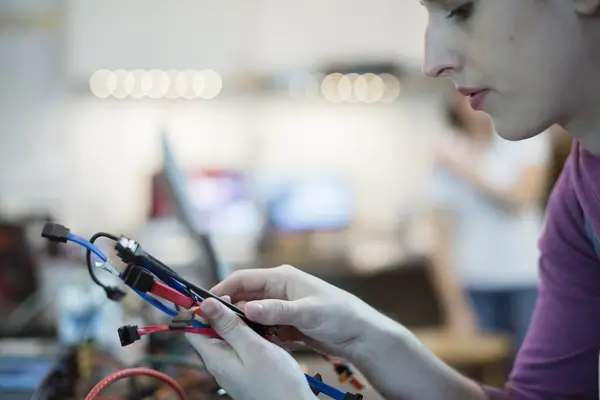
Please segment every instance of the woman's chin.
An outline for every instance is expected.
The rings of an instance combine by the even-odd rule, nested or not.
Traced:
[[[504,116],[502,117],[492,117],[494,129],[497,134],[504,139],[510,141],[518,141],[527,139],[536,136],[547,129],[550,125],[545,124],[540,121],[530,121],[522,120],[517,117],[509,118]]]

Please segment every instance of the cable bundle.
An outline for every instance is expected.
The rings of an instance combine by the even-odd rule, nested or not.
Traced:
[[[178,331],[204,335],[219,339],[219,335],[197,317],[203,317],[198,307],[205,298],[213,298],[223,304],[238,315],[245,323],[261,336],[267,338],[275,333],[275,328],[259,324],[247,319],[242,310],[205,289],[199,287],[188,281],[160,261],[144,251],[138,243],[131,239],[122,236],[118,238],[113,235],[102,232],[95,234],[89,241],[70,232],[68,228],[55,224],[46,224],[41,235],[51,241],[65,243],[69,241],[76,243],[87,249],[86,258],[88,269],[93,281],[104,289],[109,299],[119,301],[126,295],[120,288],[106,286],[98,280],[94,273],[91,258],[93,252],[102,262],[101,267],[117,276],[147,302],[174,319],[168,326],[151,326],[139,328],[135,326],[126,326],[119,328],[118,333],[123,346],[131,344],[145,335],[159,332]],[[97,385],[85,400],[92,400],[106,387],[115,381],[138,374],[145,374],[167,382],[179,395],[181,399],[185,399],[185,394],[172,378],[151,369],[140,368],[121,371],[106,378]],[[362,395],[342,392],[313,376],[305,375],[315,394],[321,393],[337,400],[362,399]],[[114,241],[117,255],[128,266],[123,272],[119,271],[93,243],[99,238],[106,238]],[[323,354],[323,358],[332,363],[341,382],[349,382],[360,391],[363,386],[354,376],[350,367],[341,361],[335,360]],[[167,300],[178,306],[178,311],[163,304],[158,298]]]

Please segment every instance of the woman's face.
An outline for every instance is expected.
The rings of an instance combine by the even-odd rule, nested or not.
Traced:
[[[496,131],[507,140],[520,140],[536,135],[555,123],[570,118],[570,114],[578,107],[578,93],[582,85],[580,62],[586,58],[586,43],[577,7],[593,7],[597,0],[423,0],[429,15],[426,37],[425,61],[423,67],[425,74],[432,77],[450,77],[461,93],[468,96],[472,107],[486,112],[492,117]]]

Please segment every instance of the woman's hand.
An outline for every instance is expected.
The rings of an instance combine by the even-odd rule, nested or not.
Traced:
[[[315,277],[289,266],[284,266],[270,269],[246,270],[237,271],[213,288],[213,293],[222,296],[227,295],[242,308],[249,319],[262,324],[279,326],[278,337],[283,341],[303,341],[318,350],[351,360],[351,354],[357,344],[365,339],[365,334],[381,315],[356,297]]]
[[[209,372],[230,397],[236,400],[279,400],[287,398],[316,400],[305,377],[296,361],[283,349],[260,337],[241,320],[237,315],[217,301],[212,299],[206,299],[200,307],[212,327],[224,340],[211,339],[200,335],[186,334],[188,340],[197,351],[203,360]]]

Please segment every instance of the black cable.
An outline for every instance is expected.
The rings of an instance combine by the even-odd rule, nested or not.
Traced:
[[[225,301],[218,296],[205,289],[198,286],[190,282],[179,274],[154,257],[145,252],[144,256],[147,262],[171,278],[177,280],[191,292],[202,299],[212,298],[220,302],[239,316],[247,324],[254,330],[261,335],[267,333],[268,328],[260,324],[251,321],[247,318],[242,310],[230,303]]]
[[[108,298],[115,301],[119,301],[125,296],[125,292],[116,287],[108,286],[101,282],[97,277],[94,271],[94,268],[92,264],[91,251],[88,249],[86,252],[86,260],[88,271],[93,282],[104,289],[106,293]],[[116,242],[118,239],[117,237],[111,234],[103,232],[98,232],[89,239],[90,243],[94,244],[95,241],[100,238],[106,238]]]

